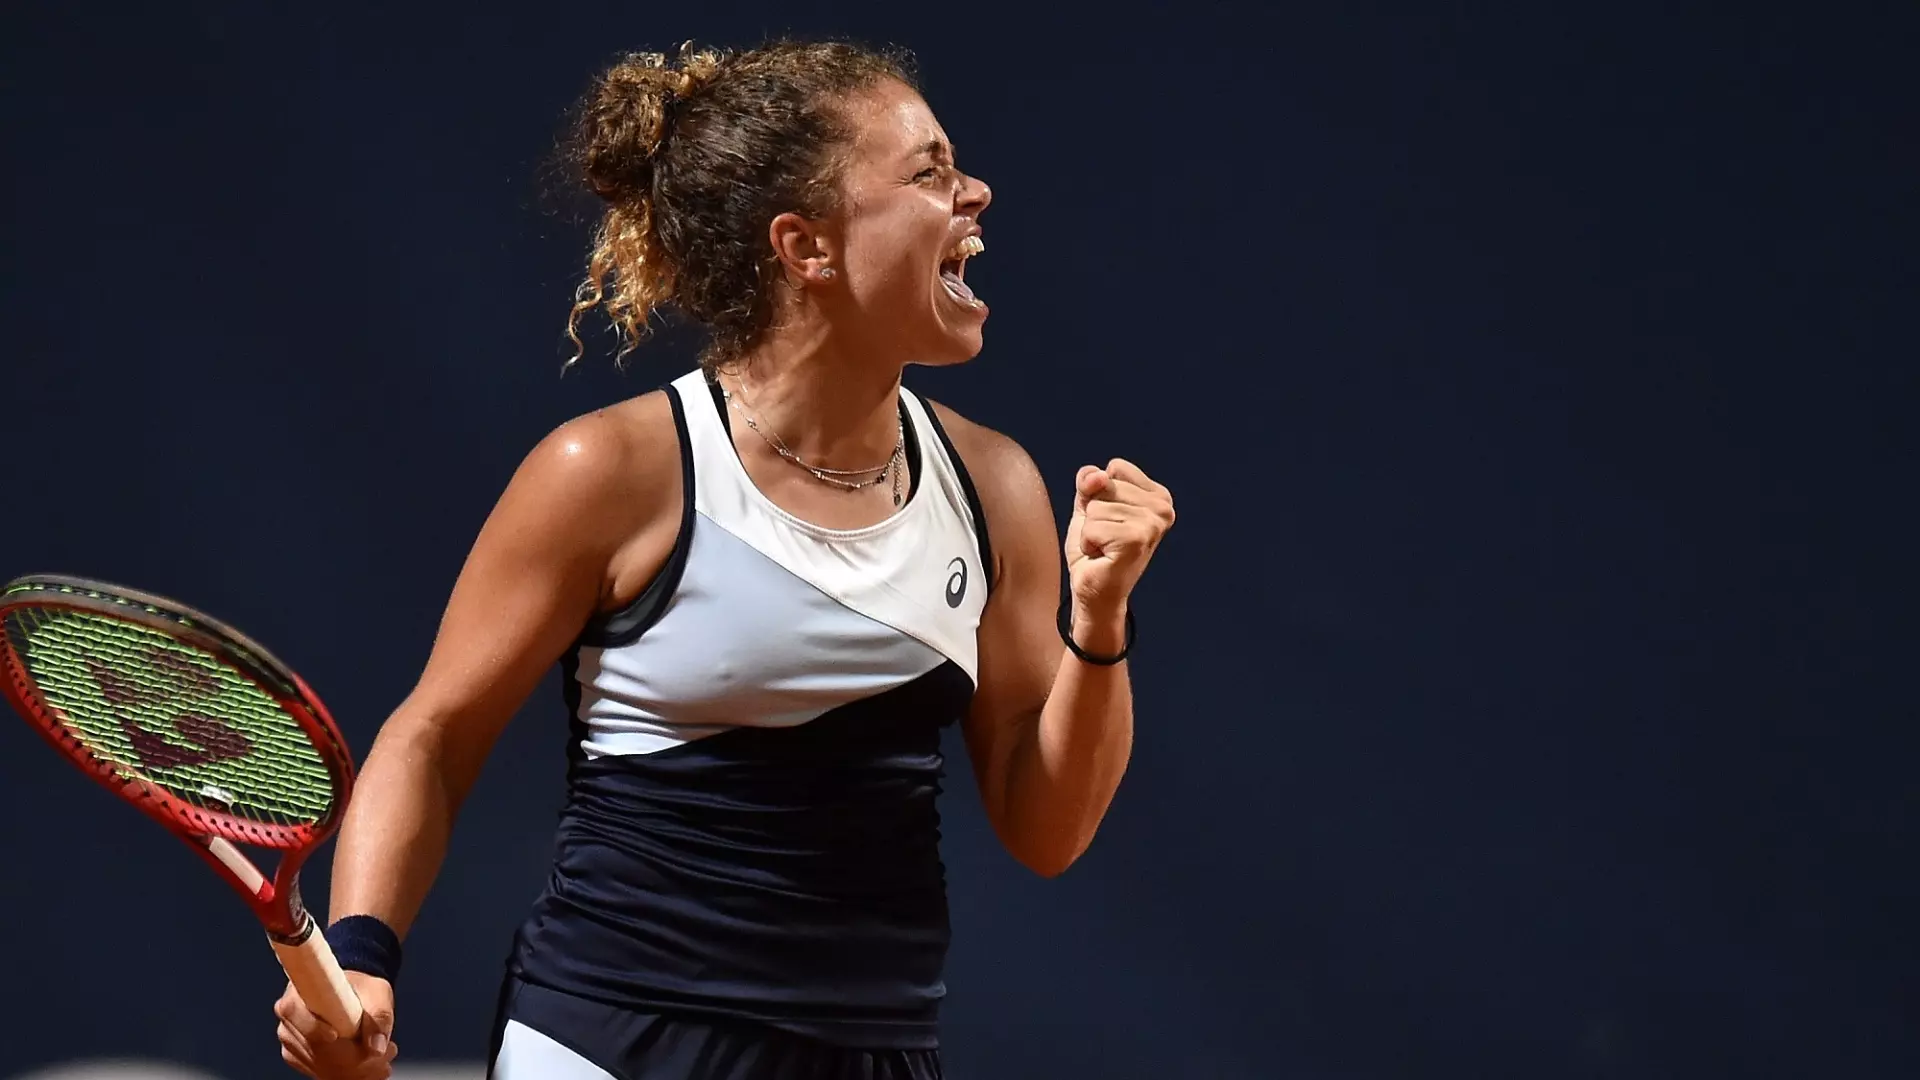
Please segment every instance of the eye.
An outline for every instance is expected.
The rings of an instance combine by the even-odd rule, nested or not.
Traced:
[[[923,169],[913,177],[916,181],[934,178],[942,172],[942,167],[935,165]]]

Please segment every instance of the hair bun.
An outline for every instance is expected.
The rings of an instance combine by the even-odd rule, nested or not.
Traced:
[[[655,162],[666,149],[671,136],[676,105],[697,94],[717,73],[723,57],[712,51],[691,52],[684,46],[677,65],[660,53],[631,53],[603,73],[586,97],[578,125],[579,158],[586,182],[598,196],[609,201],[623,201],[649,192]]]
[[[842,103],[889,79],[914,88],[908,57],[846,43],[779,40],[738,52],[696,51],[691,47],[619,56],[591,82],[568,115],[569,130],[558,159],[569,192],[597,194],[597,221],[566,324],[576,361],[586,350],[579,333],[582,318],[597,310],[613,325],[623,358],[649,332],[655,314],[670,306],[711,335],[701,363],[737,357],[771,330],[783,296],[773,286],[778,262],[769,259],[767,224],[779,214],[794,212],[818,218],[834,209],[843,152],[858,134]]]

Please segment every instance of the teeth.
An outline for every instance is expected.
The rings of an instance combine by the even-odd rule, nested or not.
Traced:
[[[984,250],[984,243],[979,236],[968,236],[959,241],[949,253],[949,258],[963,259],[981,254]]]

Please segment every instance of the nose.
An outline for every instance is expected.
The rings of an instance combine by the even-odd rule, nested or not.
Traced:
[[[975,217],[985,210],[992,201],[992,190],[984,181],[967,174],[962,174],[963,180],[958,194],[957,207],[963,212]]]

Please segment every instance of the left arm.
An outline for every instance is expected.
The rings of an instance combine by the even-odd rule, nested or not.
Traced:
[[[1133,724],[1132,697],[1126,663],[1099,665],[1079,660],[1059,639],[1060,558],[1051,506],[1043,481],[1030,457],[1013,441],[942,410],[942,419],[975,480],[997,562],[994,587],[979,629],[979,684],[963,729],[983,803],[1001,843],[1027,867],[1048,878],[1062,872],[1085,851],[1104,816],[1129,762]],[[1083,467],[1077,478],[1074,511],[1064,546],[1072,596],[1071,634],[1081,650],[1098,657],[1123,652],[1128,596],[1174,518],[1171,495],[1132,464],[1116,458],[1105,468]]]

